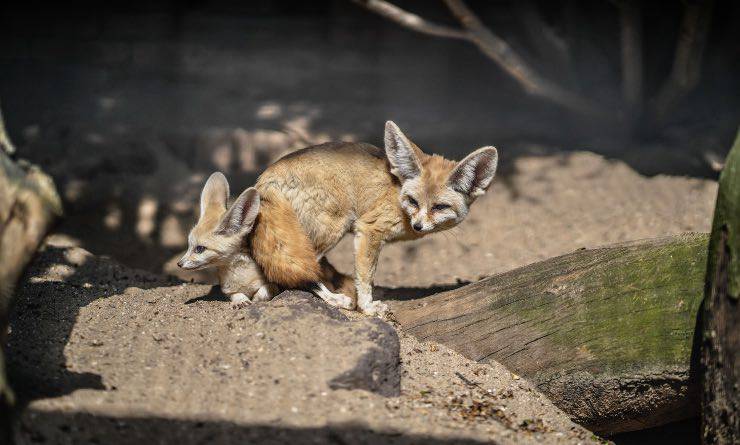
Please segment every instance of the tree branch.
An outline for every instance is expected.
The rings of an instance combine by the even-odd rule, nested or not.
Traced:
[[[461,30],[433,23],[406,11],[384,0],[351,0],[356,3],[407,28],[423,33],[436,36],[467,40],[475,44],[482,52],[496,63],[524,88],[525,92],[551,101],[579,113],[589,115],[605,115],[604,111],[586,98],[574,93],[543,77],[527,64],[523,58],[513,50],[507,42],[491,32],[469,8],[460,0],[444,0],[447,6],[465,29]]]
[[[706,43],[713,7],[714,0],[687,1],[683,17],[675,52],[673,65],[669,77],[661,88],[654,101],[654,112],[658,121],[662,121],[668,114],[671,108],[690,92],[694,89],[700,78],[702,57]]]
[[[643,66],[642,43],[642,14],[638,0],[626,0],[618,3],[620,13],[621,33],[622,83],[622,94],[626,104],[633,111],[639,108],[642,101],[643,91]]]
[[[589,100],[563,88],[549,80],[541,76],[526,63],[511,47],[507,42],[490,31],[462,0],[444,0],[449,9],[458,20],[467,30],[470,36],[470,40],[478,46],[481,51],[494,61],[520,84],[529,94],[547,99],[574,111],[584,114],[592,115],[604,114],[600,107]]]
[[[421,33],[441,37],[468,40],[469,36],[465,31],[456,29],[428,21],[419,16],[404,10],[384,0],[352,0],[353,2],[362,6],[369,10],[378,14],[405,27]]]
[[[571,70],[572,66],[569,48],[565,40],[558,35],[552,27],[545,20],[537,7],[532,0],[522,0],[516,2],[516,8],[521,19],[524,30],[529,41],[534,45],[537,55],[541,58],[549,65],[553,66],[559,73],[561,78],[570,80],[572,76]]]

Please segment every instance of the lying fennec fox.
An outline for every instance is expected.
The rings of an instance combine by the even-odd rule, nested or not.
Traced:
[[[448,229],[457,225],[467,216],[470,206],[491,184],[496,171],[498,156],[495,147],[482,147],[457,163],[436,155],[427,155],[408,139],[394,123],[389,121],[385,128],[385,156],[382,150],[369,144],[355,143],[329,143],[306,148],[290,154],[275,162],[260,176],[256,185],[262,201],[260,217],[251,235],[251,254],[269,282],[285,287],[312,286],[319,296],[334,305],[349,309],[357,307],[364,313],[381,315],[387,311],[387,306],[381,302],[372,300],[372,285],[380,250],[385,243],[419,238],[427,234]],[[348,231],[354,234],[355,258],[355,280],[337,272],[323,257]]]
[[[239,308],[253,301],[264,301],[272,298],[273,286],[267,283],[260,269],[248,255],[246,247],[247,235],[251,230],[259,213],[260,201],[257,191],[253,188],[246,189],[227,210],[227,204],[229,197],[229,185],[224,175],[217,171],[209,177],[201,193],[199,220],[188,236],[188,250],[177,264],[182,268],[192,270],[216,267],[222,290],[229,296],[234,307]]]

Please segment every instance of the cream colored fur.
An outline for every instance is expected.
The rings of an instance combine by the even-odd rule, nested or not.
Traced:
[[[276,287],[269,284],[253,259],[247,255],[247,237],[254,225],[260,209],[260,197],[254,188],[246,189],[227,210],[229,186],[223,174],[216,172],[209,177],[201,194],[199,220],[190,233],[188,239],[188,249],[177,265],[183,268],[193,270],[215,267],[223,293],[229,295],[233,306],[239,308],[253,301],[262,301],[271,299]]]

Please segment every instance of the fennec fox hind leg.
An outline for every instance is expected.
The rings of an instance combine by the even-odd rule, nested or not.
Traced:
[[[343,294],[351,298],[356,306],[356,295],[354,279],[352,276],[340,272],[330,263],[326,257],[322,257],[320,261],[321,270],[326,284],[331,286],[332,290],[335,292]]]

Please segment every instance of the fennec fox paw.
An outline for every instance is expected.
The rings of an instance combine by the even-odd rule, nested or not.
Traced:
[[[257,291],[252,298],[252,302],[256,302],[269,301],[273,298],[274,292],[271,286],[267,285],[263,285]]]
[[[332,292],[322,283],[318,283],[316,287],[315,292],[319,297],[331,305],[344,309],[351,310],[355,309],[355,303],[353,299],[345,295]]]
[[[384,303],[380,301],[371,301],[363,307],[359,307],[361,312],[367,315],[373,316],[377,316],[383,318],[385,317],[389,310],[388,306]]]
[[[247,296],[243,293],[237,293],[230,295],[231,303],[231,307],[234,309],[241,309],[247,307],[251,302]]]

